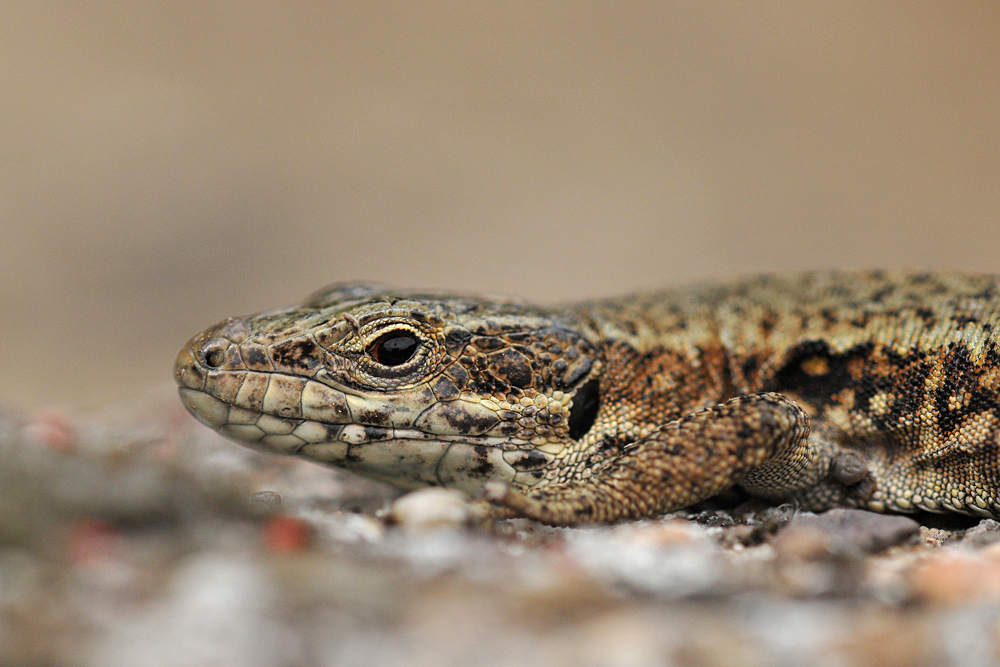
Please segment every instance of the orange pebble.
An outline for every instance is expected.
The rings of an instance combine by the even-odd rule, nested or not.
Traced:
[[[104,521],[91,518],[77,520],[71,527],[67,538],[66,547],[67,556],[71,563],[85,564],[111,557],[119,549],[122,536],[118,528]]]
[[[287,515],[277,515],[268,519],[263,526],[262,533],[265,545],[270,550],[277,553],[292,553],[300,551],[308,547],[312,538],[312,531],[310,526],[303,520]]]
[[[30,430],[39,443],[54,450],[62,452],[70,452],[74,449],[76,440],[76,431],[69,417],[58,410],[44,410],[35,414],[29,427]]]
[[[956,554],[929,558],[919,565],[910,573],[909,580],[912,591],[918,599],[934,603],[955,605],[969,602],[996,601],[1000,600],[1000,564],[974,556]]]

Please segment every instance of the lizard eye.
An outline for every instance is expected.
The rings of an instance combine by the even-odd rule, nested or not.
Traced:
[[[385,334],[372,343],[367,350],[370,356],[378,363],[385,366],[398,366],[404,364],[412,358],[420,344],[418,339],[412,333],[405,331],[394,331]]]

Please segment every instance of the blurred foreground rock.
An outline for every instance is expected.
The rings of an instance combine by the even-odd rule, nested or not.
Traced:
[[[0,664],[98,666],[240,665],[774,665],[991,665],[1000,655],[1000,524],[991,520],[921,525],[909,519],[849,511],[813,515],[785,506],[742,513],[711,511],[606,527],[554,529],[521,519],[477,527],[460,495],[435,489],[402,498],[390,488],[296,460],[269,458],[225,441],[189,418],[177,402],[168,400],[128,416],[81,420],[55,412],[30,416],[0,408]]]

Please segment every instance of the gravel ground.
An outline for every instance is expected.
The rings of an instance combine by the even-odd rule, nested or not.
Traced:
[[[434,489],[403,496],[385,486],[304,462],[267,457],[228,442],[192,420],[173,397],[122,415],[77,420],[56,412],[28,415],[0,407],[0,665],[108,666],[517,665],[994,665],[1000,656],[1000,524],[992,520],[914,519],[842,510],[813,516],[788,506],[709,509],[609,527],[557,530],[522,520],[468,526],[468,507],[458,495]]]

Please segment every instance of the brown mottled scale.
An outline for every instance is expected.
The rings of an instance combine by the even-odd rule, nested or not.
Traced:
[[[804,274],[708,285],[547,309],[501,300],[395,292],[368,286],[334,286],[292,309],[224,321],[192,339],[177,359],[176,374],[186,406],[200,419],[233,439],[261,449],[299,455],[410,488],[429,484],[485,493],[499,510],[560,524],[639,518],[690,505],[735,484],[760,497],[795,501],[812,510],[847,505],[882,511],[953,511],[1000,517],[1000,349],[1000,284],[997,277],[873,272]]]

